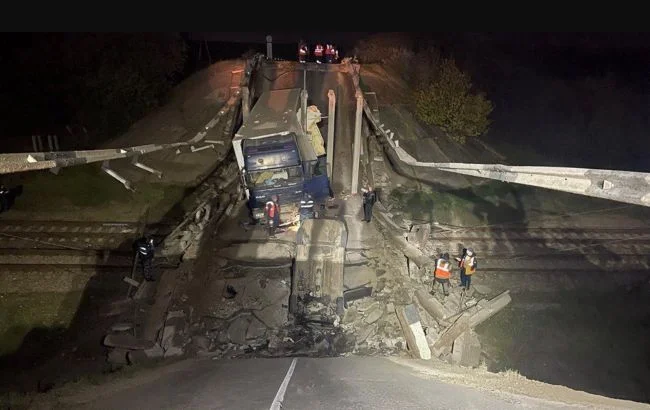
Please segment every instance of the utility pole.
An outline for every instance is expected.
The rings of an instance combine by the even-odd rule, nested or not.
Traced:
[[[266,37],[267,47],[267,53],[266,57],[268,60],[272,60],[273,59],[272,48],[272,37],[271,35],[267,35]]]

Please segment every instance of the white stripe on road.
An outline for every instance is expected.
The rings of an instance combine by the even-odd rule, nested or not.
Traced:
[[[294,358],[282,383],[278,391],[270,408],[270,410],[280,410],[282,406],[282,402],[284,398],[285,393],[295,368],[297,362],[297,358]]]

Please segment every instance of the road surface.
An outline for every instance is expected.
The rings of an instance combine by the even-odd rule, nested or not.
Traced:
[[[448,384],[417,374],[413,370],[383,358],[348,357],[344,358],[299,358],[220,360],[200,359],[169,366],[172,370],[159,369],[160,377],[138,382],[134,378],[130,387],[123,389],[107,388],[102,395],[95,393],[86,395],[90,400],[75,408],[110,409],[280,409],[513,409],[525,407],[542,408],[558,408],[535,399],[518,396],[501,397],[467,387]]]

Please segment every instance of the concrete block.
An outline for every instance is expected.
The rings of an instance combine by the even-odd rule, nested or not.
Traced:
[[[477,334],[473,330],[468,330],[455,340],[453,344],[451,357],[452,363],[467,367],[475,367],[479,365],[481,353],[481,345]]]
[[[427,360],[431,359],[431,353],[420,319],[419,314],[415,305],[411,304],[404,306],[398,306],[396,309],[396,313],[400,323],[410,352],[413,357]]]

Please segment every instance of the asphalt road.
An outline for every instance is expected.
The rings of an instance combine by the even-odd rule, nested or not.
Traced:
[[[408,368],[382,358],[347,357],[343,358],[299,358],[222,360],[199,359],[185,362],[171,370],[158,369],[159,377],[132,382],[130,386],[122,389],[110,388],[92,396],[92,400],[78,408],[108,409],[325,409],[490,409],[547,408],[539,400],[510,396],[506,399],[467,387],[444,383],[415,373]]]

